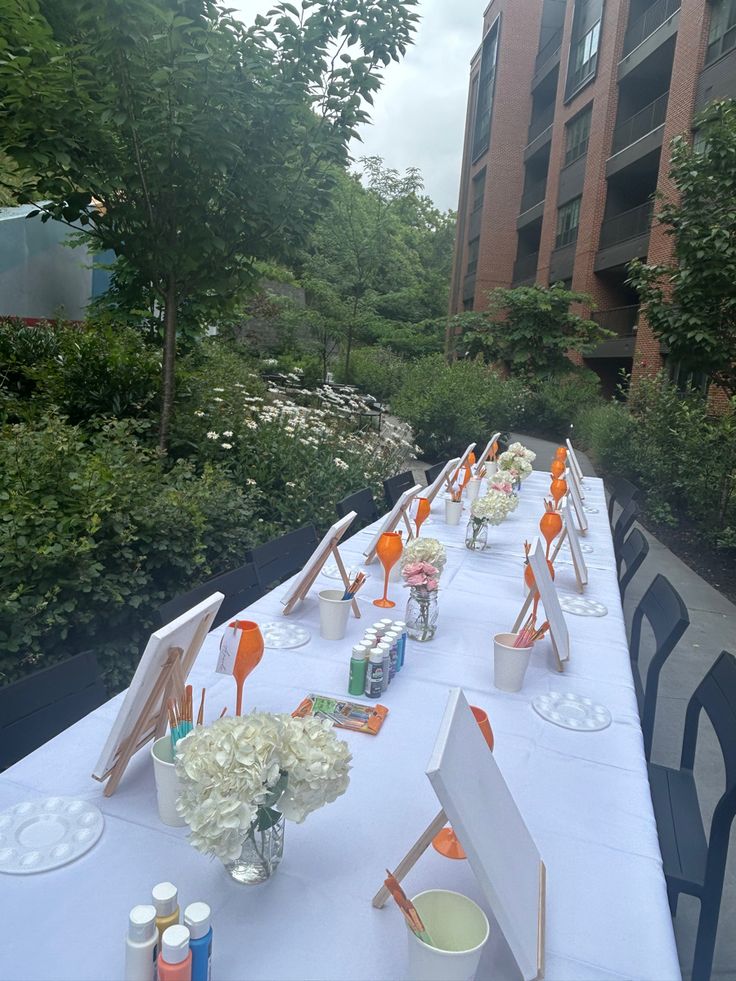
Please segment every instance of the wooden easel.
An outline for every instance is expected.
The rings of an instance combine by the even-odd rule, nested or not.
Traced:
[[[455,467],[459,464],[461,458],[453,458],[447,462],[442,471],[431,485],[420,495],[430,501],[430,505],[433,503],[437,495],[443,486],[449,486],[449,481],[448,474],[453,471]]]
[[[398,508],[386,525],[382,529],[382,534],[394,532],[402,519],[407,531],[407,540],[411,541],[416,535],[409,516],[409,510],[415,497],[411,497]],[[376,558],[376,548],[374,545],[365,555],[366,564],[370,564]]]
[[[167,704],[169,699],[179,699],[184,695],[185,681],[183,670],[184,650],[179,647],[172,647],[165,662],[131,731],[120,743],[112,767],[99,780],[107,782],[103,795],[109,797],[114,793],[132,756],[150,740],[156,740],[165,734],[167,723]]]
[[[576,580],[577,588],[580,593],[584,593],[585,584],[578,568],[577,559],[574,550],[570,547],[571,558]],[[563,526],[563,530],[558,537],[555,547],[550,559],[553,564],[559,553],[566,539],[569,539],[569,534],[567,528]]]
[[[500,438],[500,431],[494,434],[490,439],[479,459],[476,463],[475,467],[476,473],[479,473],[485,464],[490,455],[494,445]]]
[[[338,544],[341,536],[336,535],[330,542],[328,547],[314,564],[284,608],[283,615],[289,615],[300,601],[304,600],[328,558],[331,554],[335,562],[346,590],[350,584],[348,574],[339,551]],[[357,600],[353,599],[351,605],[355,617],[360,619],[361,615]]]
[[[449,821],[443,808],[422,833],[396,867],[392,874],[400,884],[430,845],[435,837]],[[541,860],[539,866],[538,926],[537,941],[537,981],[541,981],[544,976],[544,960],[546,921],[546,867]],[[372,907],[379,909],[383,908],[390,895],[389,891],[384,884],[372,898]]]
[[[535,598],[540,596],[537,588],[529,591],[515,622],[512,627],[511,633],[518,632],[525,620],[528,612]],[[550,629],[549,634],[552,648],[555,659],[555,666],[560,673],[564,672],[564,662],[560,656],[558,647],[552,630]]]

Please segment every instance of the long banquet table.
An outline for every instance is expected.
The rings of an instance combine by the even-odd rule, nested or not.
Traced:
[[[547,866],[546,977],[550,979],[676,979],[680,974],[650,797],[602,482],[590,477],[585,482],[589,523],[589,595],[609,607],[604,619],[567,615],[572,656],[563,676],[550,668],[548,639],[536,645],[522,692],[506,695],[493,687],[492,635],[509,629],[522,602],[523,541],[535,535],[549,478],[536,472],[523,484],[518,510],[502,525],[489,531],[490,550],[477,554],[464,548],[464,525],[447,527],[439,498],[421,535],[438,537],[447,547],[447,564],[441,580],[438,635],[428,644],[409,643],[405,667],[381,700],[391,711],[378,737],[342,732],[354,755],[350,788],[343,797],[286,830],[284,861],[269,884],[246,888],[230,881],[220,864],[191,849],[185,830],[163,827],[158,818],[149,752],[139,751],[111,799],[89,776],[123,696],[116,697],[0,776],[0,811],[22,800],[56,794],[91,799],[105,814],[105,830],[94,848],[74,864],[36,876],[0,876],[5,939],[0,953],[2,979],[121,979],[128,909],[149,901],[151,885],[168,878],[178,886],[182,905],[202,899],[213,907],[213,978],[218,979],[397,979],[406,972],[405,926],[395,906],[374,910],[370,902],[388,867],[393,867],[439,809],[425,771],[451,686],[462,686],[470,703],[487,709],[495,735],[495,755]],[[376,563],[360,596],[361,620],[352,619],[343,642],[321,641],[316,589],[291,617],[311,630],[311,642],[295,650],[268,650],[246,684],[245,705],[267,711],[292,711],[307,692],[346,695],[350,645],[383,613],[370,603],[380,594],[381,569]],[[533,695],[556,690],[577,692],[608,706],[614,724],[600,732],[572,732],[544,722],[530,707]],[[428,888],[450,888],[471,896],[490,912],[467,862],[447,860],[430,848],[404,882],[410,896]],[[233,680],[214,673],[220,630],[210,634],[189,678],[195,687],[207,685],[209,718],[235,703]],[[494,926],[477,977],[499,979],[519,977],[504,941]],[[280,615],[283,585],[254,604],[247,613],[262,623]],[[345,559],[356,565],[371,535],[367,528],[341,546]],[[568,551],[556,561],[558,590],[575,590]],[[396,582],[389,589],[401,618],[407,592]]]

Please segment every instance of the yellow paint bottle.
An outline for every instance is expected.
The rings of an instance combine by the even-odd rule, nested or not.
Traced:
[[[161,950],[162,935],[169,926],[178,925],[180,913],[178,902],[178,890],[171,882],[162,882],[153,887],[152,894],[152,901],[156,911],[156,923],[159,939],[159,950]]]

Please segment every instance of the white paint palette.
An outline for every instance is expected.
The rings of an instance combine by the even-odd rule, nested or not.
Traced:
[[[553,692],[536,696],[532,701],[532,707],[543,719],[561,727],[577,731],[597,731],[607,728],[612,722],[611,713],[606,707],[587,698],[573,693]]]
[[[0,814],[0,873],[24,875],[47,871],[69,864],[88,852],[101,836],[104,826],[104,818],[98,808],[86,801],[63,797],[51,797],[17,804]]]
[[[561,607],[564,612],[579,616],[600,617],[606,616],[608,612],[607,606],[597,601],[580,596],[563,594],[559,598]]]
[[[310,640],[311,635],[308,629],[298,624],[284,621],[274,621],[261,626],[261,632],[264,639],[264,647],[274,649],[289,649],[302,646]]]

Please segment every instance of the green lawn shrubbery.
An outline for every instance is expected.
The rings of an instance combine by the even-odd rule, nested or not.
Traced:
[[[370,346],[355,349],[352,353],[350,365],[351,381],[364,392],[370,394],[382,402],[391,402],[402,389],[410,366],[407,360],[386,347]],[[344,372],[341,365],[337,372],[338,380],[344,380]]]

